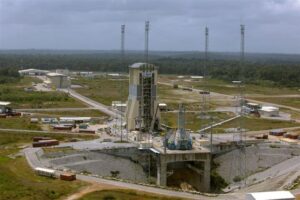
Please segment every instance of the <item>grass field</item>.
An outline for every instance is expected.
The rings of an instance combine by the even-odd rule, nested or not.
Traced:
[[[266,119],[255,118],[249,117],[244,117],[242,121],[243,127],[244,128],[250,131],[255,131],[273,129],[284,128],[291,127],[295,127],[300,126],[300,123],[293,122],[287,121],[272,120]],[[236,119],[229,122],[215,128],[216,130],[221,129],[232,128],[236,128],[239,123],[238,124],[238,119]]]
[[[119,100],[126,101],[128,97],[128,80],[116,80],[108,79],[104,77],[97,77],[93,79],[83,78],[79,78],[73,81],[74,84],[78,84],[84,87],[76,89],[77,92],[94,100],[102,103],[109,106],[111,105],[112,101]],[[189,110],[199,110],[200,105],[199,100],[200,102],[200,95],[196,94],[197,93],[192,93],[185,91],[173,89],[169,86],[159,85],[158,89],[158,93],[159,101],[163,102],[168,104],[168,108],[173,109],[178,109],[178,103],[182,102],[186,104],[186,108]]]
[[[4,145],[9,145],[13,144],[15,147],[16,145],[15,144],[23,144],[30,143],[32,142],[32,138],[36,136],[41,136],[50,137],[56,139],[60,141],[68,141],[74,138],[85,140],[89,140],[97,138],[95,137],[97,136],[88,135],[68,134],[61,134],[55,133],[57,134],[52,134],[42,133],[44,134],[38,133],[28,133],[16,132],[12,132],[0,131],[0,147]]]
[[[189,87],[194,87],[199,89],[203,89],[203,87],[209,88],[210,90],[211,91],[220,93],[225,94],[234,95],[239,93],[239,89],[233,84],[230,82],[228,82],[220,80],[212,79],[207,79],[206,82],[201,81],[203,80],[197,81],[185,81],[185,79],[189,79],[189,77],[183,78],[184,79],[179,79],[175,76],[160,75],[159,79],[160,81],[167,82],[171,83],[174,80],[179,80],[177,84]],[[248,84],[246,84],[245,89],[245,94],[250,94],[248,95],[257,94],[265,95],[292,94],[299,94],[298,88],[287,88],[270,86],[266,84],[261,83],[260,85]]]
[[[72,107],[86,107],[86,105],[70,97],[64,93],[55,91],[51,92],[42,92],[38,91],[28,92],[24,91],[24,88],[32,86],[32,82],[39,83],[39,79],[31,77],[22,77],[19,82],[12,83],[6,84],[0,84],[0,97],[1,101],[9,101],[13,104],[11,106],[14,108],[49,108]]]
[[[187,129],[191,129],[192,131],[196,131],[200,129],[202,126],[202,128],[211,124],[211,120],[209,119],[200,119],[200,113],[193,113],[189,112],[184,115],[186,116],[185,123]],[[161,115],[162,123],[172,127],[177,127],[178,113],[168,112],[170,113],[161,113]],[[213,117],[214,123],[222,121],[231,118],[229,117],[233,117],[233,114],[231,113],[219,112],[212,112],[208,114],[212,117]]]
[[[25,200],[44,200],[63,199],[68,195],[76,191],[87,184],[79,181],[69,182],[62,181],[39,176],[38,177],[28,165],[25,158],[20,155],[14,156],[19,151],[18,147],[30,142],[34,136],[49,136],[61,140],[68,140],[73,137],[85,139],[91,139],[91,136],[84,136],[74,135],[74,136],[58,134],[53,135],[47,134],[25,133],[14,133],[0,132],[0,200],[5,200],[12,199],[16,200],[20,199]]]
[[[9,129],[18,129],[35,130],[41,130],[40,126],[38,124],[34,124],[30,123],[30,118],[22,117],[12,117],[10,118],[0,118],[0,128]]]
[[[292,107],[297,108],[299,108],[300,110],[300,98],[294,97],[252,97],[250,98],[258,101],[270,102],[271,103],[283,105]]]
[[[172,198],[154,195],[152,195],[145,193],[138,192],[131,190],[104,190],[100,191],[96,191],[86,195],[79,200],[180,200],[180,198],[176,198],[174,197]]]
[[[107,116],[107,115],[103,113],[98,110],[94,110],[90,109],[91,110],[74,110],[62,111],[58,110],[54,111],[37,111],[32,113],[37,113],[41,116],[52,116],[56,117],[63,116],[69,116],[74,117],[78,116],[87,117],[102,117]]]
[[[128,97],[128,80],[115,80],[109,79],[105,77],[96,77],[92,79],[86,78],[79,78],[75,80],[72,81],[73,84],[78,84],[84,87],[75,89],[77,92],[81,94],[94,100],[109,106],[111,105],[112,101],[126,101]]]

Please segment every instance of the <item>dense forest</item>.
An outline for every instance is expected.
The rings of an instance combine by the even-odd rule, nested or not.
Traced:
[[[17,68],[13,67],[1,67],[0,70],[0,84],[2,84],[14,82],[18,81],[20,78],[19,74],[17,70]]]
[[[239,64],[239,53],[210,53],[208,62],[204,63],[204,56],[203,52],[150,52],[149,61],[159,67],[159,72],[164,74],[202,75],[205,73],[211,77],[228,81],[236,80],[241,78],[250,83],[275,85],[279,86],[300,87],[300,55],[274,54],[246,54],[246,58],[243,65]],[[109,72],[128,72],[127,66],[135,62],[140,62],[144,60],[143,53],[138,51],[133,51],[127,52],[123,62],[118,51],[75,51],[29,50],[20,50],[18,51],[0,51],[0,81],[3,82],[6,75],[17,76],[13,69],[38,68],[39,69],[51,69],[66,68],[72,70],[83,70]]]

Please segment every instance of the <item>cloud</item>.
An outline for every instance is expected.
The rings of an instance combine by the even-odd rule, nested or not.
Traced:
[[[300,38],[298,22],[300,15],[300,0],[13,0],[0,0],[0,48],[38,48],[115,49],[119,48],[120,25],[126,23],[126,48],[143,49],[143,28],[145,20],[151,20],[150,48],[158,50],[202,50],[204,41],[203,30],[207,24],[210,28],[210,49],[216,51],[237,51],[239,47],[239,24],[246,23],[246,45],[248,51],[259,52],[293,52],[300,53],[299,42]]]

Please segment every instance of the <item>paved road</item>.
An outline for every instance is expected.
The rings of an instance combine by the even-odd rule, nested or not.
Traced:
[[[71,89],[67,90],[68,89],[61,89],[61,91],[63,91],[69,94],[73,97],[87,104],[96,109],[97,109],[102,112],[112,117],[119,117],[120,115],[121,114],[117,114],[115,110],[114,112],[112,109],[105,105],[95,101],[82,95]]]
[[[16,109],[16,111],[23,112],[31,112],[46,111],[74,111],[89,110],[96,110],[96,108],[92,107],[88,107],[86,108],[40,108],[34,109],[36,108],[28,109]]]
[[[193,194],[185,192],[181,192],[170,190],[159,188],[148,186],[122,182],[109,180],[93,177],[81,175],[78,175],[77,178],[84,181],[95,183],[111,185],[116,187],[129,189],[152,193],[160,195],[163,195],[173,197],[182,198],[193,199],[210,200],[214,199],[225,200],[230,200],[235,199],[240,200],[244,199],[244,194],[235,194],[217,195],[205,196],[203,195]]]
[[[246,95],[251,98],[251,97],[254,98],[266,98],[270,97],[273,98],[271,97],[278,98],[300,98],[300,94],[293,94],[277,95],[264,95],[252,94],[248,94],[250,95]]]
[[[84,175],[77,175],[77,179],[80,180],[93,183],[110,185],[115,186],[119,188],[123,188],[135,190],[152,193],[160,195],[164,195],[172,197],[186,198],[191,199],[211,200],[213,199],[226,200],[230,200],[235,199],[240,200],[244,199],[244,195],[243,193],[239,194],[239,193],[234,194],[218,195],[204,196],[206,195],[193,194],[185,192],[181,192],[165,189],[142,185],[132,183],[120,182],[122,181],[109,180],[97,177],[90,176]],[[31,168],[41,167],[45,167],[42,162],[41,162],[37,156],[40,150],[39,148],[28,148],[23,150],[24,153],[29,164]]]
[[[35,130],[18,129],[8,129],[0,128],[0,135],[2,131],[3,132],[14,132],[31,133],[35,133],[52,134],[58,134],[75,135],[94,135],[96,134],[83,133],[79,133],[67,132],[51,131]]]
[[[105,113],[110,116],[115,117],[119,117],[120,115],[120,113],[116,113],[116,111],[114,111],[107,106],[98,102],[95,101],[82,95],[81,95],[75,91],[71,89],[58,89],[61,91],[65,92],[69,94],[73,97],[85,103],[90,106],[95,108],[104,113]],[[43,76],[39,76],[37,77],[43,81],[47,79]]]
[[[300,156],[297,156],[292,158],[275,165],[268,169],[258,173],[252,175],[248,177],[247,176],[246,182],[248,186],[240,190],[240,192],[259,192],[275,190],[284,190],[284,187],[292,183],[300,174]],[[298,194],[300,193],[296,192],[294,193]]]

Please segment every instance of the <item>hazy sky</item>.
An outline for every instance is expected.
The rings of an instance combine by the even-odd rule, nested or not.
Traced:
[[[150,20],[150,50],[204,50],[204,28],[207,24],[210,29],[210,51],[239,51],[239,30],[241,22],[246,25],[246,50],[250,52],[267,52],[300,53],[300,0],[0,0],[0,49],[22,49],[26,48],[47,49],[98,49],[107,50],[120,48],[120,24],[126,24],[126,49],[144,49],[144,20]]]

